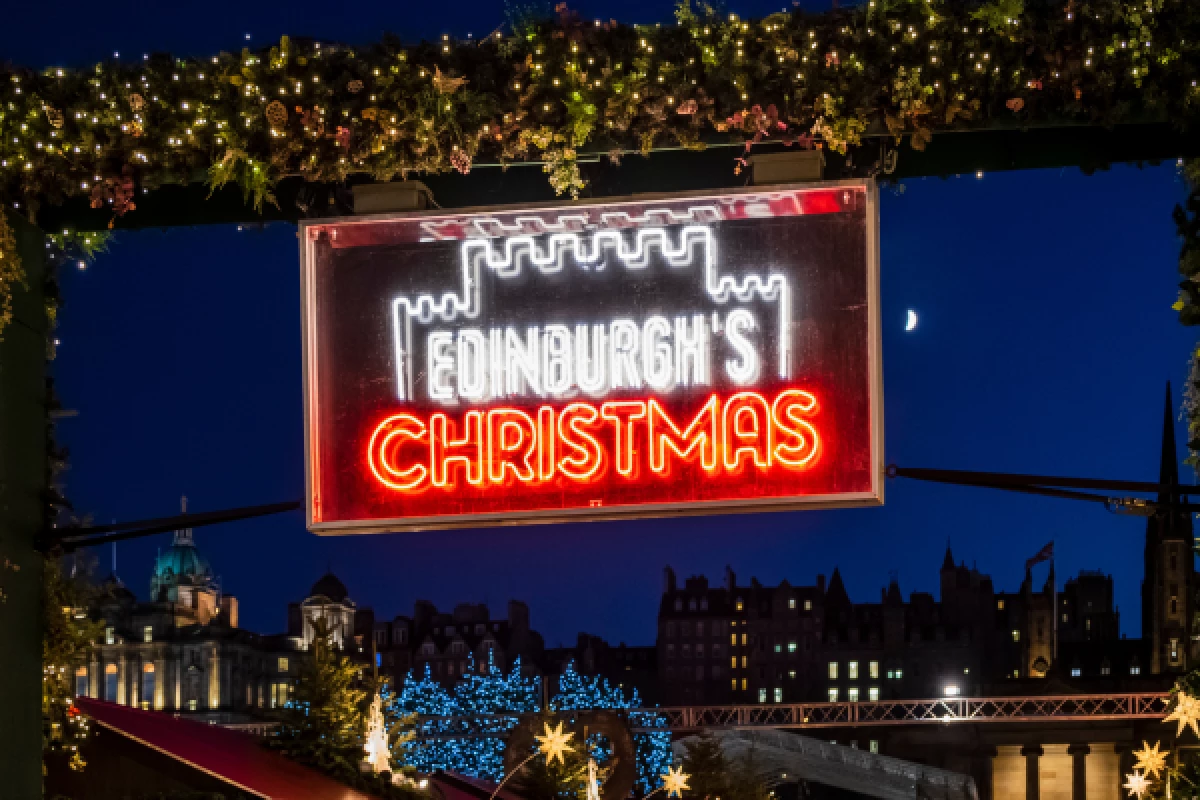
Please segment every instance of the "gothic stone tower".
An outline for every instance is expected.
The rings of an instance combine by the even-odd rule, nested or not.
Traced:
[[[1145,571],[1142,592],[1143,638],[1149,650],[1151,674],[1186,673],[1196,659],[1192,646],[1194,593],[1197,583],[1193,552],[1193,527],[1189,513],[1173,509],[1181,499],[1170,491],[1160,491],[1158,498],[1158,512],[1148,519],[1144,555]],[[1170,386],[1168,382],[1164,411],[1159,479],[1160,484],[1178,484],[1179,480]]]

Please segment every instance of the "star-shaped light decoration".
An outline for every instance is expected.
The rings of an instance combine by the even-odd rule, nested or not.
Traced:
[[[1136,759],[1135,769],[1148,776],[1158,779],[1165,768],[1168,752],[1159,750],[1161,743],[1157,742],[1152,747],[1143,740],[1143,749],[1134,751],[1133,755]]]
[[[1134,796],[1140,800],[1145,795],[1149,788],[1149,782],[1145,775],[1135,770],[1133,773],[1125,775],[1127,780],[1123,787],[1128,790],[1129,796]]]
[[[546,758],[548,764],[557,759],[561,764],[565,764],[564,753],[573,751],[573,747],[569,743],[573,736],[572,732],[563,730],[563,724],[560,720],[556,729],[552,730],[548,723],[544,723],[545,736],[534,735],[538,742],[539,750]]]
[[[668,766],[668,772],[661,776],[663,783],[663,788],[666,792],[668,798],[674,797],[679,798],[682,796],[682,792],[689,789],[688,780],[689,776],[682,772],[682,766],[674,769]]]
[[[1200,700],[1183,690],[1176,690],[1175,695],[1176,704],[1171,713],[1165,717],[1164,722],[1177,721],[1177,736],[1181,735],[1185,727],[1190,727],[1196,736],[1200,738]]]

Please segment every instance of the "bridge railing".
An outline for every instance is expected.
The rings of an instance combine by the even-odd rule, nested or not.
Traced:
[[[791,704],[707,705],[630,709],[630,713],[654,714],[664,718],[669,729],[681,731],[715,728],[834,728],[956,723],[1045,722],[1060,720],[1109,720],[1160,719],[1167,714],[1170,693],[1143,693],[1091,694],[901,700],[869,702],[827,702]],[[512,715],[468,717],[423,717],[421,721],[430,738],[451,738],[481,734],[500,735],[515,721]]]

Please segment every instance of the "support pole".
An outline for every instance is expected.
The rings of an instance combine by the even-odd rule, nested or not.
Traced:
[[[43,560],[34,545],[43,524],[43,508],[47,477],[47,424],[46,354],[48,325],[44,302],[45,247],[43,233],[22,219],[8,215],[25,273],[25,286],[13,286],[13,318],[4,329],[0,343],[0,591],[4,592],[0,610],[0,705],[0,795],[15,800],[39,800],[42,794],[41,765],[42,733],[41,694],[42,602]]]

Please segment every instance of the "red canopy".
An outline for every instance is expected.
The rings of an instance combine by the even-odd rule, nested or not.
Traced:
[[[269,800],[379,800],[374,796],[348,787],[311,769],[295,763],[263,747],[261,739],[249,734],[195,721],[177,718],[167,713],[140,710],[79,696],[75,703],[94,722],[158,752],[244,791]]]

